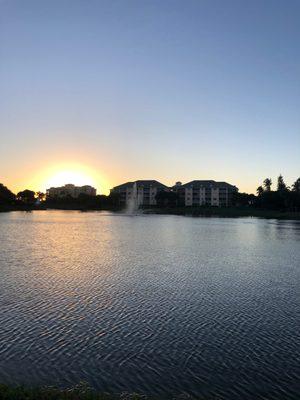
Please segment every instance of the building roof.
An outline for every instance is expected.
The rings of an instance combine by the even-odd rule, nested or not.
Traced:
[[[156,180],[137,180],[136,183],[138,186],[142,186],[149,185],[162,187],[167,188],[167,186]]]
[[[180,185],[181,186],[176,185],[171,188],[176,189],[178,189],[185,188],[193,186],[194,188],[207,187],[211,187],[211,186],[215,188],[225,187],[233,189],[237,189],[236,186],[230,184],[226,182],[219,182],[212,180],[194,180],[187,183]],[[112,191],[115,190],[125,189],[131,187],[136,183],[137,186],[151,186],[163,188],[168,188],[167,186],[163,184],[156,180],[136,180],[138,181],[133,181],[124,183],[120,185],[116,186],[111,189]]]
[[[178,187],[177,185],[177,188],[185,188],[193,186],[191,187],[195,188],[206,187],[211,187],[211,186],[216,188],[225,187],[231,188],[233,189],[237,189],[236,186],[230,184],[226,182],[219,182],[212,180],[193,180]]]
[[[77,189],[82,189],[91,188],[96,190],[95,188],[89,185],[77,186],[73,184],[65,184],[65,185],[57,187],[51,187],[48,189],[46,189],[47,191],[52,190],[60,190]]]
[[[111,190],[124,189],[122,188],[126,189],[127,187],[131,187],[136,183],[137,186],[154,186],[158,187],[167,188],[167,186],[161,183],[156,180],[136,180],[138,181],[129,182],[113,187],[114,188]]]
[[[121,184],[112,188],[111,190],[120,189],[130,187],[132,186],[134,182],[128,182]]]

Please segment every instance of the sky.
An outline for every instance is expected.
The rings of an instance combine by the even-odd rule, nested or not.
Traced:
[[[198,179],[210,179],[226,181],[239,187],[240,191],[254,192],[266,176],[275,179],[281,173],[290,186],[300,175],[300,1],[296,0],[183,0],[0,0],[0,181],[15,191],[27,188],[44,191],[49,185],[68,183],[95,185],[100,193],[108,193],[112,186],[131,180],[142,179],[156,179],[167,185]]]

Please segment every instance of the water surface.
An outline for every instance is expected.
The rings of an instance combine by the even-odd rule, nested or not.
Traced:
[[[210,399],[300,399],[300,222],[251,219],[196,218],[176,216],[138,216],[134,217],[104,213],[84,213],[68,211],[26,212],[0,213],[0,382],[69,386],[83,380],[100,391],[134,391],[164,397],[185,393]]]

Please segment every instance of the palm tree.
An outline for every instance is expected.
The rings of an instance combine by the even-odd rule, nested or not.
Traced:
[[[264,190],[262,186],[259,186],[256,191],[258,196],[261,196],[263,194]]]
[[[271,188],[272,182],[271,178],[266,178],[263,183],[266,191],[269,191],[267,192],[271,191]]]
[[[300,193],[300,178],[299,178],[293,183],[292,187],[292,191],[299,193]]]
[[[287,187],[285,183],[282,175],[281,174],[278,176],[277,185],[277,191],[286,191],[287,189]]]

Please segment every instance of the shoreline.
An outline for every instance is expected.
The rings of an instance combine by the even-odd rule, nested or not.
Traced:
[[[226,208],[214,207],[170,207],[164,208],[155,207],[151,208],[142,208],[141,210],[144,215],[175,215],[182,216],[205,217],[235,218],[246,217],[253,217],[267,219],[294,220],[300,220],[300,211],[287,211],[273,210],[249,208],[230,207]],[[0,212],[8,212],[21,211],[25,212],[53,210],[80,211],[84,212],[95,211],[104,211],[119,212],[123,210],[120,208],[102,208],[67,206],[56,207],[38,206],[4,206],[0,207]]]
[[[144,214],[174,215],[178,215],[200,217],[211,217],[230,218],[249,217],[253,217],[267,219],[300,220],[300,211],[295,212],[289,211],[271,210],[250,208],[246,208],[230,207],[226,208],[212,207],[175,207],[173,208],[161,208],[145,209]]]

